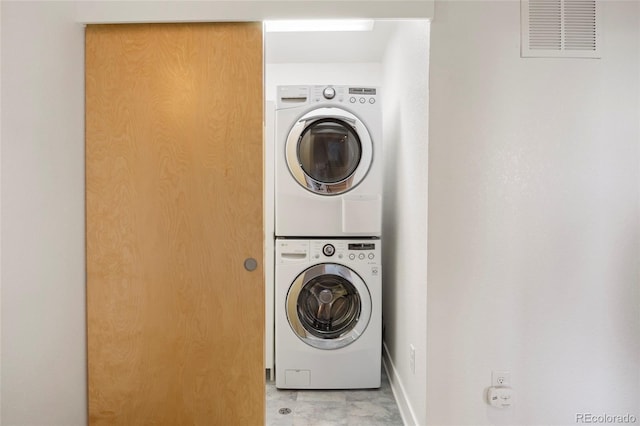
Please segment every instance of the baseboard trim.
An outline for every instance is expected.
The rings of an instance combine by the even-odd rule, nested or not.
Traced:
[[[405,390],[399,375],[392,360],[385,342],[383,342],[383,357],[382,361],[390,383],[392,391],[400,412],[404,425],[418,425],[417,418],[408,398]]]

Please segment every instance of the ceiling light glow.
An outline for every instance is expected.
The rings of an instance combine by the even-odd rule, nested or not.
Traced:
[[[375,21],[362,19],[343,20],[276,20],[264,22],[266,32],[316,32],[339,31],[371,31]]]

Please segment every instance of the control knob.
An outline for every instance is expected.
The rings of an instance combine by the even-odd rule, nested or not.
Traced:
[[[335,97],[336,93],[335,89],[331,87],[326,87],[323,91],[323,96],[327,99],[332,99]]]
[[[322,250],[324,255],[329,257],[335,254],[335,247],[331,244],[325,244]]]

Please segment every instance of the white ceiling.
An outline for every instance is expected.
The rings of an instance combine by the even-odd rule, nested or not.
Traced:
[[[376,20],[372,31],[332,32],[265,32],[265,63],[293,63],[378,62],[382,60],[388,42],[400,21]]]

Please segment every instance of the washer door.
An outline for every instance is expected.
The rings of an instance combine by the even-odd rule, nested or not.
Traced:
[[[286,158],[289,169],[295,180],[305,188],[315,193],[325,195],[333,195],[346,192],[358,185],[365,177],[371,165],[373,154],[372,142],[368,131],[362,122],[354,115],[338,108],[319,108],[306,114],[292,127],[286,142]]]
[[[287,295],[286,310],[289,323],[292,329],[300,339],[311,346],[322,349],[335,349],[343,347],[353,342],[359,338],[367,327],[371,314],[371,297],[366,285],[360,276],[346,266],[328,263],[315,265],[309,268],[299,275],[292,284]]]

